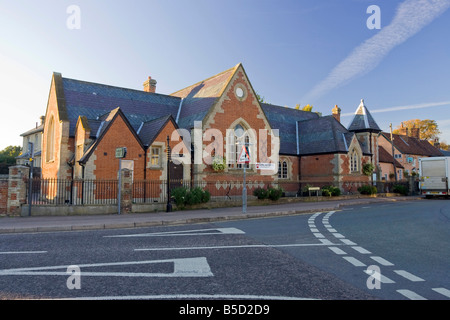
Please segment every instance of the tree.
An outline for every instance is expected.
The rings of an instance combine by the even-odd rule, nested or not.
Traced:
[[[438,128],[438,125],[435,120],[428,120],[430,119],[422,120],[418,119],[415,119],[402,122],[402,125],[397,126],[395,130],[393,130],[393,134],[399,134],[402,128],[408,128],[409,131],[414,128],[418,128],[419,130],[421,140],[433,140],[439,137],[441,133]]]
[[[0,152],[0,174],[8,174],[9,170],[9,166],[15,165],[16,161],[16,157],[20,155],[21,153],[21,147],[17,146],[8,146]]]
[[[302,108],[303,111],[312,112],[313,106],[309,104],[306,105],[306,106]]]

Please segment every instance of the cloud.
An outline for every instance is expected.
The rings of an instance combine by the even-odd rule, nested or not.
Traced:
[[[350,55],[334,68],[326,78],[312,89],[301,101],[311,101],[333,89],[348,83],[355,78],[366,74],[374,69],[390,51],[410,38],[443,13],[450,7],[450,0],[407,0],[400,4],[394,17],[390,25],[383,28],[374,36],[364,42],[353,50]]]
[[[433,102],[417,104],[413,105],[401,106],[396,106],[387,108],[379,109],[375,109],[370,111],[371,114],[378,113],[388,112],[392,112],[404,110],[419,109],[434,107],[445,106],[450,106],[450,101],[445,101],[441,102]],[[341,114],[341,117],[354,115],[354,113],[344,113],[346,114]]]

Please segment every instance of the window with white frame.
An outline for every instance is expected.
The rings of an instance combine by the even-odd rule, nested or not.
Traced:
[[[231,134],[229,134],[227,143],[228,157],[228,167],[232,169],[240,169],[244,167],[249,168],[249,164],[240,164],[238,163],[240,155],[241,154],[243,145],[250,146],[250,138],[247,133],[242,126],[241,124],[236,125]],[[248,148],[249,153],[251,148]]]
[[[151,167],[161,167],[161,158],[162,148],[160,147],[152,147],[151,150],[151,156],[150,163]]]
[[[288,177],[288,165],[287,161],[279,161],[278,166],[278,178],[281,179],[287,179]]]
[[[351,152],[350,161],[350,169],[352,173],[356,173],[360,171],[360,157],[357,151],[355,149]]]

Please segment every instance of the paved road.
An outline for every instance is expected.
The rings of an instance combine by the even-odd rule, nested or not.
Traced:
[[[63,232],[9,233],[0,234],[0,298],[10,299],[17,298],[164,299],[280,299],[284,300],[293,299],[450,299],[448,269],[450,263],[447,249],[450,242],[448,218],[450,210],[447,201],[378,201],[364,204],[322,210],[308,214],[267,217],[263,219],[218,219],[206,223],[186,224],[166,225],[152,227]],[[381,274],[380,289],[368,289],[368,266],[378,266]],[[82,274],[77,278],[76,270],[68,266],[78,267]]]

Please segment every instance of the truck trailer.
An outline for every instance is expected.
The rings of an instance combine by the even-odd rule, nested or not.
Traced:
[[[420,181],[419,186],[422,195],[424,195],[428,198],[435,196],[449,196],[449,185],[450,163],[450,157],[431,157],[429,158],[419,158],[419,167]]]

